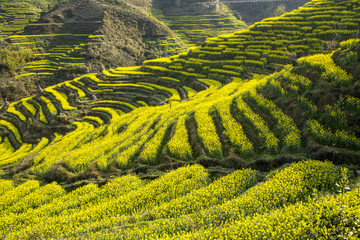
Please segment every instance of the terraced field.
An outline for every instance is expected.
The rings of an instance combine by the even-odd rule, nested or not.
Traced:
[[[4,38],[15,33],[23,31],[24,27],[30,22],[37,21],[40,16],[41,9],[34,7],[29,1],[17,2],[18,1],[13,2],[2,0],[0,3],[0,9],[2,10],[0,14],[1,25],[0,26],[0,39]]]
[[[35,60],[26,64],[22,71],[23,73],[16,78],[31,76],[50,76],[56,74],[61,69],[65,67],[69,68],[70,67],[85,66],[89,64],[89,59],[85,56],[89,46],[98,44],[107,36],[103,35],[82,34],[61,33],[57,34],[44,34],[22,35],[12,35],[8,37],[8,39],[11,45],[25,51],[31,50],[35,55]],[[180,39],[167,37],[165,38],[154,41],[149,40],[147,43],[150,47],[159,48],[159,55],[161,50],[169,53],[167,54],[175,54],[185,50],[185,48],[179,48],[182,44]]]
[[[353,24],[359,17],[360,9],[356,1],[329,2],[313,1],[301,9],[272,20],[265,20],[253,26],[248,30],[207,40],[204,46],[193,48],[187,53],[171,57],[147,61],[140,67],[109,69],[100,74],[90,74],[44,89],[43,93],[11,104],[1,118],[0,126],[2,130],[1,148],[3,152],[0,163],[8,176],[17,176],[20,167],[27,169],[22,174],[45,178],[54,169],[60,167],[65,173],[64,182],[87,173],[90,168],[104,173],[130,169],[142,169],[144,165],[157,168],[158,164],[170,167],[203,160],[207,164],[227,167],[230,161],[235,161],[237,167],[252,166],[256,168],[265,160],[271,169],[273,159],[279,161],[291,161],[308,157],[327,158],[353,162],[359,157],[359,130],[356,126],[359,98],[357,77],[347,73],[334,62],[335,56],[351,52],[345,58],[356,63],[358,54],[358,40],[350,40],[341,43],[341,49],[332,53],[323,48],[327,38],[315,30],[334,23],[314,17],[316,12],[323,13],[320,9],[340,9],[339,13],[351,17]],[[274,29],[280,28],[290,17],[297,18],[311,11],[313,17],[303,22],[312,27],[312,32],[306,33],[301,30],[290,32],[286,31],[288,40],[265,41],[261,30],[282,38]],[[318,54],[293,60],[294,65],[286,65],[282,71],[266,76],[274,68],[281,68],[290,61],[286,54],[286,46],[302,46],[297,56],[314,53]],[[316,95],[322,85],[336,92],[327,106],[322,103],[326,100]],[[344,29],[336,33],[339,40],[347,38],[357,30],[350,22],[344,22]],[[342,157],[331,153],[333,147],[342,153]],[[288,28],[296,28],[295,23],[287,23]],[[313,40],[305,38],[310,33]],[[288,60],[279,62],[281,57]],[[59,127],[51,127],[55,122]]]
[[[30,0],[13,1],[1,0],[0,5],[1,12],[0,13],[0,40],[14,34],[18,34],[23,32],[24,28],[30,23],[34,23],[39,19],[42,12],[49,10],[56,5],[62,2],[62,0],[40,0],[35,2]]]
[[[217,159],[234,154],[239,155],[243,165],[252,164],[254,156],[265,155],[275,158],[284,153],[303,153],[311,139],[322,145],[335,146],[341,149],[355,150],[354,160],[358,154],[360,139],[348,127],[338,132],[336,123],[344,121],[351,126],[356,119],[359,97],[347,95],[339,98],[333,106],[326,106],[323,113],[317,109],[325,107],[314,104],[302,95],[307,91],[313,92],[317,85],[328,83],[325,79],[314,83],[306,77],[293,73],[294,67],[289,65],[282,71],[261,79],[230,83],[218,89],[215,84],[191,97],[183,90],[157,85],[148,81],[131,83],[129,78],[113,79],[109,81],[101,80],[94,75],[87,75],[72,81],[66,82],[61,85],[47,88],[41,98],[33,97],[14,104],[8,110],[0,124],[8,136],[3,139],[2,147],[7,154],[2,154],[1,166],[17,165],[23,157],[39,152],[33,160],[33,164],[29,170],[31,174],[42,176],[62,159],[61,165],[70,172],[79,173],[85,170],[94,162],[101,171],[108,171],[111,166],[125,170],[142,164],[153,165],[165,162],[168,155],[179,163],[191,162],[205,156]],[[50,145],[50,139],[44,138],[37,144],[24,143],[19,130],[15,125],[35,124],[45,125],[56,114],[66,111],[79,111],[84,108],[80,103],[88,102],[92,109],[83,120],[74,122],[75,130],[65,136],[57,135]],[[278,106],[264,96],[263,89],[273,89],[281,96],[288,97],[299,110],[305,108],[304,114],[308,114],[313,118],[305,118],[306,122],[304,128],[298,128],[304,123],[298,124]],[[299,60],[299,65],[307,61],[313,64],[311,56]],[[323,121],[324,114],[333,116],[331,122]],[[71,103],[69,97],[70,93],[75,94],[77,101]],[[145,105],[160,104],[170,102],[162,106],[153,107]],[[16,152],[10,143],[20,147]],[[330,55],[315,55],[330,59]],[[353,44],[349,40],[342,45]],[[117,96],[117,100],[112,100],[110,96]],[[147,80],[152,78],[155,82],[155,77],[147,76]],[[189,100],[180,102],[181,98]],[[89,148],[94,150],[89,154]],[[118,97],[125,92],[122,98]],[[255,89],[262,86],[259,91]]]
[[[208,39],[201,46],[168,58],[161,58],[145,61],[142,66],[110,68],[99,73],[91,73],[39,90],[38,94],[4,106],[0,110],[0,239],[256,239],[358,239],[360,222],[359,202],[360,114],[360,41],[358,35],[360,12],[359,0],[314,0],[299,9],[276,18],[266,19],[245,30]],[[48,74],[62,66],[54,62],[82,63],[82,59],[74,59],[68,56],[82,47],[80,43],[56,48],[37,56],[44,58],[28,65],[29,73]],[[12,43],[35,50],[42,47],[40,37],[22,35],[10,38]],[[87,41],[90,35],[77,35],[79,39]],[[65,35],[47,36],[62,39]],[[95,40],[103,36],[92,36]]]
[[[106,47],[113,41],[124,41],[123,46],[128,48],[123,55],[129,54],[135,57],[143,59],[153,58],[157,56],[170,56],[186,50],[186,45],[183,40],[173,35],[165,26],[160,26],[164,29],[156,29],[162,24],[147,16],[146,20],[155,25],[147,28],[154,28],[155,34],[148,29],[148,33],[144,32],[142,37],[136,43],[126,44],[126,40],[107,29],[106,23],[110,20],[104,20],[100,13],[92,14],[97,16],[88,16],[79,21],[72,19],[82,12],[96,11],[111,12],[110,9],[120,11],[115,3],[104,4],[99,1],[70,1],[64,4],[59,0],[42,0],[35,3],[27,0],[13,2],[1,1],[0,37],[4,40],[2,48],[8,43],[7,48],[32,52],[36,55],[34,61],[28,62],[17,74],[17,78],[33,76],[37,79],[44,77],[41,79],[53,80],[65,75],[74,76],[76,71],[85,73],[92,69],[101,68],[102,64],[109,66],[108,62],[99,63],[102,56],[100,51],[107,51]],[[141,22],[143,17],[138,11],[133,20]],[[132,44],[138,44],[138,49],[134,52]],[[136,27],[137,30],[142,31],[142,27]],[[120,31],[132,31],[127,28]],[[129,61],[126,65],[132,65]]]
[[[1,16],[3,21],[0,30],[1,34],[0,37],[8,41],[12,46],[24,51],[31,50],[35,53],[36,61],[27,63],[23,70],[23,74],[16,76],[19,78],[26,76],[34,76],[32,75],[45,76],[54,75],[55,72],[66,65],[85,65],[85,59],[80,57],[73,57],[75,51],[79,52],[85,44],[88,39],[91,39],[102,36],[94,36],[87,34],[34,34],[28,35],[24,34],[24,29],[30,24],[36,23],[40,18],[41,13],[47,10],[49,10],[56,4],[60,3],[62,1],[40,1],[36,4],[31,1],[18,1],[12,2],[2,0],[0,8],[4,11]],[[48,46],[50,45],[55,45],[55,47]],[[69,41],[69,45],[65,44]]]
[[[166,52],[168,56],[171,55],[175,55],[184,52],[188,49],[188,47],[184,40],[179,37],[175,36],[173,37],[169,37],[153,39],[148,40],[146,43],[147,44],[149,49],[156,49],[160,52]]]
[[[51,78],[55,74],[64,72],[59,69],[64,68],[64,71],[71,71],[72,68],[83,72],[92,67],[94,60],[89,57],[88,51],[96,51],[109,37],[103,34],[92,33],[92,28],[87,28],[85,23],[73,23],[81,29],[76,30],[72,29],[71,24],[66,24],[55,19],[49,20],[47,16],[39,22],[40,15],[60,1],[40,1],[37,5],[31,2],[25,1],[18,1],[11,3],[3,1],[1,7],[3,10],[2,16],[3,22],[0,28],[1,33],[0,38],[4,38],[8,42],[15,48],[26,51],[31,49],[35,54],[35,60],[26,64],[17,78],[32,76]],[[213,36],[223,33],[227,33],[246,26],[237,20],[230,14],[224,15],[194,16],[188,16],[188,20],[174,18],[171,28],[177,29],[176,25],[182,25],[187,27],[177,36],[167,36],[156,38],[147,36],[144,40],[146,55],[145,58],[156,56],[168,56],[180,53],[186,51],[190,45],[204,41],[206,37]],[[192,29],[191,25],[199,27],[199,24],[192,24],[193,21],[197,22],[202,21],[207,23],[199,29]],[[99,25],[98,21],[91,24],[91,20],[88,24]],[[77,8],[82,8],[81,3]],[[81,34],[75,34],[72,32],[78,32]],[[65,25],[67,29],[62,29]],[[197,40],[193,36],[198,36]]]
[[[31,62],[26,63],[23,74],[16,76],[19,78],[27,76],[39,75],[37,76],[46,75],[44,76],[54,75],[56,71],[66,66],[74,66],[85,65],[88,60],[83,57],[73,57],[82,55],[82,51],[85,47],[85,43],[95,41],[99,38],[104,37],[104,35],[99,35],[97,36],[85,34],[43,34],[39,35],[15,35],[9,36],[10,45],[16,46],[25,51],[32,50],[35,55],[35,60]],[[53,47],[49,46],[49,42],[56,46]],[[54,44],[54,42],[58,42],[63,44]],[[65,45],[68,41],[69,45]]]
[[[89,47],[100,43],[106,36],[101,34],[97,35],[87,34],[75,34],[67,33],[63,34],[58,34],[25,35],[13,35],[9,37],[11,45],[18,46],[25,51],[31,49],[35,54],[36,59],[32,62],[28,62],[23,69],[23,74],[16,77],[20,78],[26,76],[54,75],[60,68],[75,66],[83,66],[88,65],[91,61],[86,57],[86,53]],[[159,56],[164,52],[168,55],[173,55],[186,50],[187,48],[181,39],[174,37],[165,37],[154,40],[153,38],[146,41],[148,50],[152,48],[157,49]]]
[[[160,7],[160,1],[154,1],[152,8],[152,15],[156,18],[163,22],[181,39],[189,46],[199,46],[204,42],[206,38],[216,36],[222,34],[232,33],[236,30],[242,29],[246,29],[247,27],[244,23],[235,18],[229,9],[224,4],[222,7],[222,11],[218,13],[211,11],[204,11],[204,13],[200,13],[194,14],[192,8],[171,8],[169,9]]]

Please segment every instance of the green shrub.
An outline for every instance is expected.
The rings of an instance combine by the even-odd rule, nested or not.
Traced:
[[[2,68],[6,69],[10,71],[19,71],[25,64],[27,62],[31,61],[34,57],[34,53],[30,50],[26,50],[26,51],[18,49],[8,47],[4,47],[6,48],[0,49],[0,69]]]

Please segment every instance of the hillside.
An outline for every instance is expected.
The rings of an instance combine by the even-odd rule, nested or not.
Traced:
[[[139,65],[146,59],[150,59],[170,56],[186,50],[189,46],[187,36],[177,34],[166,26],[163,21],[156,20],[149,13],[156,10],[148,0],[131,1],[124,0],[118,1],[97,0],[39,1],[34,3],[23,0],[10,4],[2,2],[3,15],[3,23],[0,27],[0,32],[3,32],[0,50],[0,80],[1,105],[6,100],[11,102],[35,94],[37,89],[53,85],[62,81],[74,78],[90,72],[96,72],[101,71],[105,68]],[[247,27],[228,13],[224,13],[229,17],[230,24],[221,24],[224,14],[217,14],[212,17],[218,18],[219,26],[206,26],[206,36],[200,38],[199,45],[207,36],[215,36],[224,31],[212,31],[228,25],[226,32],[231,32],[238,28]],[[187,28],[183,31],[190,33],[191,29]],[[194,16],[202,20],[202,15]]]
[[[143,0],[133,4],[128,1],[119,1],[115,3],[108,1],[82,0],[84,1],[69,1],[52,11],[44,15],[38,23],[29,25],[25,28],[25,32],[33,34],[39,32],[44,33],[65,34],[72,35],[76,43],[76,37],[85,36],[86,41],[82,40],[82,45],[83,51],[79,51],[77,54],[82,56],[86,59],[99,62],[106,67],[110,67],[116,64],[119,66],[130,66],[142,63],[145,59],[168,56],[168,54],[160,49],[155,53],[152,48],[161,46],[148,43],[150,42],[175,38],[173,33],[159,22],[148,16],[149,5],[147,1]],[[169,43],[169,47],[181,47],[180,40],[173,40],[173,46]],[[59,43],[50,43],[50,45],[54,45],[59,48]]]
[[[224,3],[217,10],[214,4],[205,4],[200,1],[184,1],[180,0],[176,1],[154,0],[152,2],[151,14],[156,18],[163,22],[180,38],[189,46],[199,46],[204,42],[206,38],[234,32],[235,30],[246,29],[247,27],[244,23],[236,18],[231,10]]]
[[[249,166],[267,171],[284,163],[307,158],[328,159],[356,164],[359,157],[359,129],[356,114],[342,105],[355,104],[350,109],[357,109],[356,105],[359,98],[358,79],[342,70],[336,63],[351,60],[355,65],[349,65],[349,73],[357,73],[358,60],[357,39],[342,43],[342,49],[331,53],[331,49],[336,47],[338,42],[355,35],[358,29],[359,7],[357,1],[314,1],[297,10],[277,18],[267,19],[252,26],[249,30],[207,39],[203,46],[194,48],[187,53],[172,57],[145,61],[142,67],[120,68],[106,70],[101,74],[88,74],[67,82],[49,87],[38,95],[10,104],[3,112],[0,124],[2,128],[2,166],[4,176],[15,179],[33,177],[43,179],[69,182],[134,171],[146,177],[156,176],[164,170],[175,168],[184,164],[198,162],[220,174],[235,169]],[[342,30],[331,28],[339,22],[328,22],[334,16],[324,15],[325,9],[338,9],[335,16],[342,19]],[[281,67],[285,69],[268,76],[264,76]],[[316,53],[325,53],[305,58],[298,57]],[[347,56],[347,51],[353,54],[343,60],[336,56]]]
[[[1,10],[0,15],[0,39],[5,38],[8,36],[15,34],[22,33],[27,24],[35,22],[41,17],[41,13],[48,11],[65,1],[63,0],[43,0],[31,1],[27,0],[13,1],[0,0],[0,7]]]
[[[55,84],[49,82],[47,87],[37,89],[37,94],[4,105],[0,111],[0,238],[5,239],[359,239],[360,214],[359,210],[360,196],[360,41],[359,37],[360,2],[356,0],[314,0],[293,11],[257,22],[248,29],[208,38],[201,44],[176,55],[146,60],[140,66],[112,67],[97,73],[85,73],[70,80],[62,78]],[[65,25],[88,31],[79,16],[89,22],[95,14],[79,13],[88,9],[88,5],[69,1],[44,15],[40,22],[28,26],[25,31],[32,31],[38,27],[45,31],[50,25],[59,35],[49,37],[57,41],[58,37],[66,39],[69,33],[60,33]],[[101,8],[111,7],[117,14],[125,9],[138,13],[149,11],[150,1],[113,0],[89,1],[101,16]],[[107,25],[92,25],[96,31],[84,37],[89,45],[106,41],[112,33],[100,31],[123,25],[110,16]],[[18,57],[24,60],[33,56],[26,51],[18,50]],[[160,24],[157,20],[151,19],[151,24]],[[153,9],[160,9],[155,0]],[[128,32],[125,37],[140,33]]]
[[[106,67],[123,66],[130,66],[142,63],[146,59],[172,55],[186,47],[182,40],[177,38],[168,28],[148,15],[149,3],[145,0],[137,2],[137,5],[124,1],[119,1],[115,3],[92,0],[84,0],[78,1],[70,0],[61,2],[55,6],[49,4],[49,11],[43,11],[37,8],[37,15],[30,19],[31,14],[24,14],[23,25],[15,25],[20,30],[11,32],[12,34],[6,35],[1,45],[1,60],[3,67],[1,73],[2,85],[2,100],[6,99],[12,101],[35,94],[38,84],[43,88],[67,79],[71,79],[77,76],[94,71],[100,71]],[[4,31],[11,26],[14,26],[9,5],[4,6],[6,20],[0,30]],[[20,18],[19,14],[28,10],[25,0],[14,3],[24,8],[14,8],[13,12]],[[25,61],[15,60],[11,61],[11,54],[16,56],[19,52],[26,52],[30,55]],[[167,48],[161,45],[162,41],[167,41]],[[173,52],[165,51],[173,48]],[[23,88],[24,82],[28,83]]]

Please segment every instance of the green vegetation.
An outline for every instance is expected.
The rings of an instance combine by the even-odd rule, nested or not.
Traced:
[[[309,160],[291,164],[287,168],[278,171],[261,185],[257,184],[256,171],[248,169],[239,170],[213,181],[209,180],[209,172],[200,165],[187,166],[171,171],[152,181],[143,181],[133,175],[114,178],[101,187],[91,183],[69,192],[55,183],[40,186],[38,181],[30,180],[16,187],[11,180],[2,180],[2,193],[0,197],[1,214],[0,219],[0,230],[3,237],[28,239],[37,238],[69,238],[84,237],[92,239],[122,239],[167,238],[174,237],[182,239],[209,237],[213,239],[225,238],[236,239],[240,236],[244,236],[248,239],[260,239],[264,237],[286,236],[293,240],[305,236],[329,236],[340,234],[345,237],[359,237],[358,227],[359,217],[359,188],[335,195],[335,190],[343,183],[348,184],[346,168],[339,169],[329,162]]]
[[[0,49],[0,69],[15,72],[19,71],[22,67],[24,67],[25,63],[29,62],[30,60],[34,58],[34,55],[31,50],[29,51],[25,51],[17,49],[12,49],[8,47],[9,48],[6,48]]]
[[[125,171],[143,166],[154,166],[170,159],[181,164],[190,160],[197,161],[206,156],[216,161],[236,155],[240,160],[240,166],[257,166],[259,158],[268,162],[281,157],[286,159],[289,154],[297,154],[296,160],[312,156],[313,143],[352,150],[355,158],[358,144],[357,128],[351,128],[356,120],[353,114],[359,96],[351,90],[355,79],[338,65],[337,56],[344,58],[343,52],[351,52],[352,61],[358,61],[358,41],[352,40],[341,43],[341,49],[331,53],[320,46],[324,43],[321,33],[314,35],[309,42],[305,36],[309,30],[287,32],[288,41],[280,40],[282,28],[291,16],[301,16],[310,12],[313,16],[331,4],[342,10],[344,5],[349,11],[340,13],[357,16],[357,3],[334,2],[318,3],[312,2],[297,10],[256,24],[248,30],[208,39],[201,47],[193,47],[188,52],[171,57],[147,61],[140,67],[120,67],[106,71],[101,75],[87,74],[70,81],[46,88],[39,98],[25,99],[9,107],[2,123],[5,135],[19,154],[33,153],[43,136],[48,139],[50,146],[41,151],[26,174],[34,175],[43,179],[52,168],[62,167],[67,174],[64,179],[70,181],[90,167],[100,174],[106,174],[121,169]],[[259,76],[249,80],[257,72],[268,74],[272,69],[285,66],[271,56],[276,54],[292,61],[287,51],[296,44],[306,47],[296,48],[297,56],[320,52],[314,55],[299,58],[293,66],[288,65],[281,71],[266,77]],[[316,95],[324,84],[330,89],[340,87],[341,91],[330,103]],[[35,126],[40,125],[43,132],[36,135],[28,131],[25,135],[25,146],[21,146],[26,125]],[[301,25],[312,26],[322,28],[329,22],[311,18]],[[64,122],[71,126],[59,132],[53,129],[50,122]],[[64,138],[51,145],[56,132],[62,134]],[[28,134],[32,134],[39,140],[28,142]],[[290,20],[290,26],[295,27],[301,22]],[[228,163],[220,161],[215,164],[225,168]],[[347,34],[338,34],[337,39],[347,38]],[[88,155],[87,150],[90,146],[94,151]],[[351,30],[354,25],[343,25]],[[301,116],[297,116],[298,112],[304,112]],[[293,107],[291,112],[287,105]],[[63,141],[68,143],[62,147]]]
[[[229,33],[239,29],[246,28],[246,25],[234,17],[229,8],[224,5],[219,13],[217,13],[212,10],[203,10],[200,13],[196,12],[200,10],[192,8],[190,4],[187,6],[173,6],[169,7],[167,2],[158,0],[154,2],[151,12],[153,16],[163,22],[181,39],[189,46],[197,46],[204,42],[206,38]]]
[[[4,38],[10,35],[17,33],[21,33],[26,25],[33,22],[36,22],[40,17],[41,12],[48,11],[52,9],[55,6],[64,1],[62,0],[42,0],[28,1],[30,0],[12,1],[11,2],[4,0],[0,0],[0,9],[4,10],[0,14],[0,19],[2,23],[0,26],[0,39]]]
[[[37,94],[14,102],[6,102],[0,110],[0,238],[9,239],[193,239],[259,239],[344,238],[359,239],[359,189],[360,129],[359,125],[360,99],[359,67],[360,61],[360,42],[356,35],[359,28],[360,8],[358,1],[313,0],[297,10],[256,23],[250,29],[209,38],[200,46],[190,48],[188,52],[146,61],[140,66],[103,69],[98,74],[85,72],[80,76],[37,89]],[[37,52],[44,43],[32,35],[18,35],[24,37],[8,37],[13,45],[34,46],[35,57],[44,57],[32,62],[8,60],[37,71],[35,76],[52,74],[59,76],[59,66],[67,61],[75,66],[88,63],[84,55],[72,56],[78,50],[72,45],[73,53],[66,47],[52,46],[53,52]],[[109,35],[100,33],[77,35],[71,34],[46,36],[57,40],[65,36],[87,38],[87,43],[106,40]],[[150,7],[143,1],[119,1],[112,2],[137,14],[139,9]],[[17,59],[26,59],[19,48],[9,48]],[[118,23],[108,14],[109,27]],[[18,80],[32,78],[28,76],[20,76]],[[80,40],[77,47],[85,47]]]

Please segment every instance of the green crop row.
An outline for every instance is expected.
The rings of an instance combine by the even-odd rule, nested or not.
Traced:
[[[352,76],[346,72],[334,63],[331,57],[331,54],[323,55],[325,54],[318,54],[312,56],[300,58],[297,63],[301,64],[301,65],[320,72],[323,79],[337,86],[349,86],[352,82]]]
[[[272,116],[272,118],[276,123],[277,128],[280,132],[283,138],[282,141],[285,147],[291,151],[296,151],[300,149],[301,145],[301,139],[300,132],[292,118],[283,113],[281,109],[276,106],[273,102],[267,99],[260,94],[258,94],[251,92],[246,96],[260,108],[267,113]]]
[[[331,146],[334,145],[338,147],[352,149],[359,149],[360,147],[360,139],[355,136],[354,134],[350,134],[347,132],[343,130],[337,130],[333,133],[329,130],[324,128],[318,121],[314,120],[308,120],[306,123],[307,127],[312,137],[317,141],[322,144]]]
[[[274,153],[278,151],[279,147],[279,141],[270,130],[267,125],[265,121],[257,114],[253,112],[249,106],[240,98],[242,97],[238,97],[235,101],[237,107],[240,112],[241,116],[245,119],[247,123],[249,123],[256,131],[260,140],[261,140],[264,148],[266,152]]]
[[[169,142],[168,141],[167,146],[169,150],[170,155],[171,155],[182,160],[188,161],[192,159],[192,149],[189,143],[188,130],[187,132],[186,125],[186,115],[180,116],[176,124],[175,131]]]
[[[70,237],[92,225],[96,224],[100,224],[108,219],[143,211],[156,205],[182,196],[196,189],[198,189],[208,184],[209,182],[208,174],[203,167],[196,165],[187,167],[183,167],[169,173],[155,180],[144,186],[138,186],[138,184],[131,188],[127,187],[129,191],[122,194],[115,198],[101,200],[94,204],[90,204],[87,208],[78,208],[77,211],[67,211],[64,209],[60,215],[50,216],[46,219],[46,222],[32,221],[33,224],[26,225],[16,231],[8,233],[8,237],[17,238],[28,239],[36,236],[46,238],[60,236],[60,235]],[[31,213],[28,218],[32,219],[33,215]],[[57,205],[53,207],[59,208]]]
[[[214,239],[269,239],[293,239],[332,238],[352,238],[356,239],[359,235],[358,224],[360,217],[358,210],[360,199],[360,192],[358,188],[347,193],[336,196],[328,196],[321,198],[312,200],[307,203],[298,203],[283,207],[271,213],[260,214],[254,217],[246,217],[221,228],[212,228],[192,234],[185,234],[177,239],[199,238]]]
[[[248,139],[243,130],[241,125],[233,118],[230,112],[230,107],[232,100],[233,99],[227,99],[229,100],[219,102],[216,106],[216,108],[219,114],[222,121],[222,123],[224,127],[224,131],[225,135],[227,135],[230,140],[233,150],[238,153],[244,156],[247,156],[252,154],[254,149],[253,150],[253,145],[251,141]]]
[[[256,184],[255,171],[248,169],[239,170],[218,179],[209,185],[193,191],[182,197],[174,199],[170,202],[154,207],[146,217],[158,219],[165,218],[173,218],[203,210],[213,206],[221,204],[234,198],[241,195],[246,190]]]
[[[308,99],[304,97],[298,97],[298,103],[300,107],[301,107],[305,114],[311,118],[315,116],[318,110],[317,106]]]
[[[0,126],[3,127],[4,127],[10,131],[14,136],[19,143],[23,143],[21,135],[17,127],[12,123],[3,119],[0,119]]]
[[[338,104],[342,110],[343,109],[349,111],[353,113],[358,114],[360,113],[360,99],[349,95],[345,95],[347,96],[340,96],[340,98],[338,102]]]
[[[45,91],[51,94],[58,100],[61,105],[62,109],[66,111],[76,110],[77,108],[72,106],[69,104],[67,95],[54,89],[56,86],[57,85],[50,87],[49,87],[44,90]]]
[[[168,219],[162,219],[147,224],[143,226],[139,225],[125,231],[103,232],[103,235],[94,235],[110,239],[153,239],[162,238],[166,239],[180,237],[178,236],[208,228],[211,232],[217,228],[222,229],[236,220],[242,219],[245,217],[255,217],[259,214],[268,214],[273,210],[301,201],[306,201],[315,188],[327,191],[335,189],[335,184],[339,177],[339,173],[332,163],[309,160],[293,164],[281,171],[277,172],[274,176],[264,183],[256,186],[250,189],[241,196],[228,201],[222,204],[213,206],[193,214],[185,215],[176,218]],[[186,235],[185,239],[191,238],[191,235]]]

